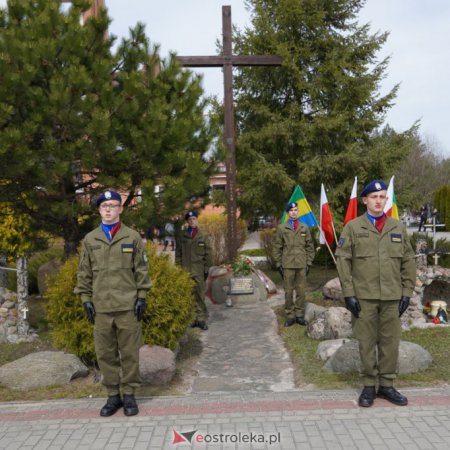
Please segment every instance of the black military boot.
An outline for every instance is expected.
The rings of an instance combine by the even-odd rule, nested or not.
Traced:
[[[289,327],[295,324],[296,323],[296,319],[294,318],[289,318],[285,321],[284,325],[285,327]]]
[[[127,416],[132,416],[138,414],[139,411],[134,395],[130,395],[124,394],[123,397],[124,414]]]
[[[308,322],[303,318],[305,317],[296,317],[296,323],[297,323],[302,326],[304,326],[308,325]]]
[[[120,395],[115,395],[113,396],[109,396],[105,405],[101,408],[100,413],[100,415],[104,417],[108,417],[116,413],[123,405]]]
[[[396,405],[401,406],[405,406],[409,403],[408,402],[407,398],[398,392],[395,388],[391,387],[379,386],[378,392],[377,393],[377,397],[385,399]]]
[[[358,403],[360,407],[370,407],[373,405],[376,394],[375,387],[373,386],[365,386],[362,391],[359,397]]]

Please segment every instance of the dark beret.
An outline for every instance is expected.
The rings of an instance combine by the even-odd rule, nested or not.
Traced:
[[[389,189],[387,187],[387,186],[383,180],[373,180],[365,186],[365,187],[361,193],[361,197],[367,196],[369,194],[373,192],[376,192]]]
[[[122,203],[122,199],[120,194],[117,192],[111,190],[107,190],[98,197],[97,196],[96,205],[98,208],[102,202],[110,200],[115,200],[119,201],[120,205]]]
[[[187,220],[191,217],[198,217],[198,216],[197,212],[193,211],[188,211],[185,215],[185,220]]]
[[[289,202],[286,207],[286,212],[290,212],[288,211],[293,208],[298,207],[298,204],[295,202]]]

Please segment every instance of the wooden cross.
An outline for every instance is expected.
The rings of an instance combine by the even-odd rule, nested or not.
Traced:
[[[226,166],[227,184],[227,213],[228,227],[227,231],[228,241],[228,254],[230,261],[234,258],[238,249],[237,234],[237,228],[236,175],[235,134],[233,96],[232,75],[233,66],[280,66],[282,62],[281,56],[232,55],[232,36],[231,13],[231,6],[222,6],[223,46],[223,54],[212,56],[180,56],[176,58],[184,67],[223,67],[224,79],[224,141],[227,152]]]

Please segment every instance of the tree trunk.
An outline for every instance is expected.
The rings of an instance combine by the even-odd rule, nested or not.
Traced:
[[[2,270],[0,269],[0,287],[8,288],[8,277],[7,272],[6,270]],[[2,267],[7,267],[7,259],[5,254],[0,254],[0,268]]]

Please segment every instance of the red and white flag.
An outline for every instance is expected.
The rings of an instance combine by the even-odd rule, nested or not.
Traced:
[[[332,220],[331,212],[323,184],[321,184],[321,189],[320,212],[320,227],[321,231],[320,236],[320,243],[325,245],[325,240],[330,247],[334,240]]]
[[[354,185],[353,186],[350,201],[348,206],[347,209],[344,220],[344,226],[345,226],[347,222],[356,218],[357,216],[357,177],[355,177]]]

